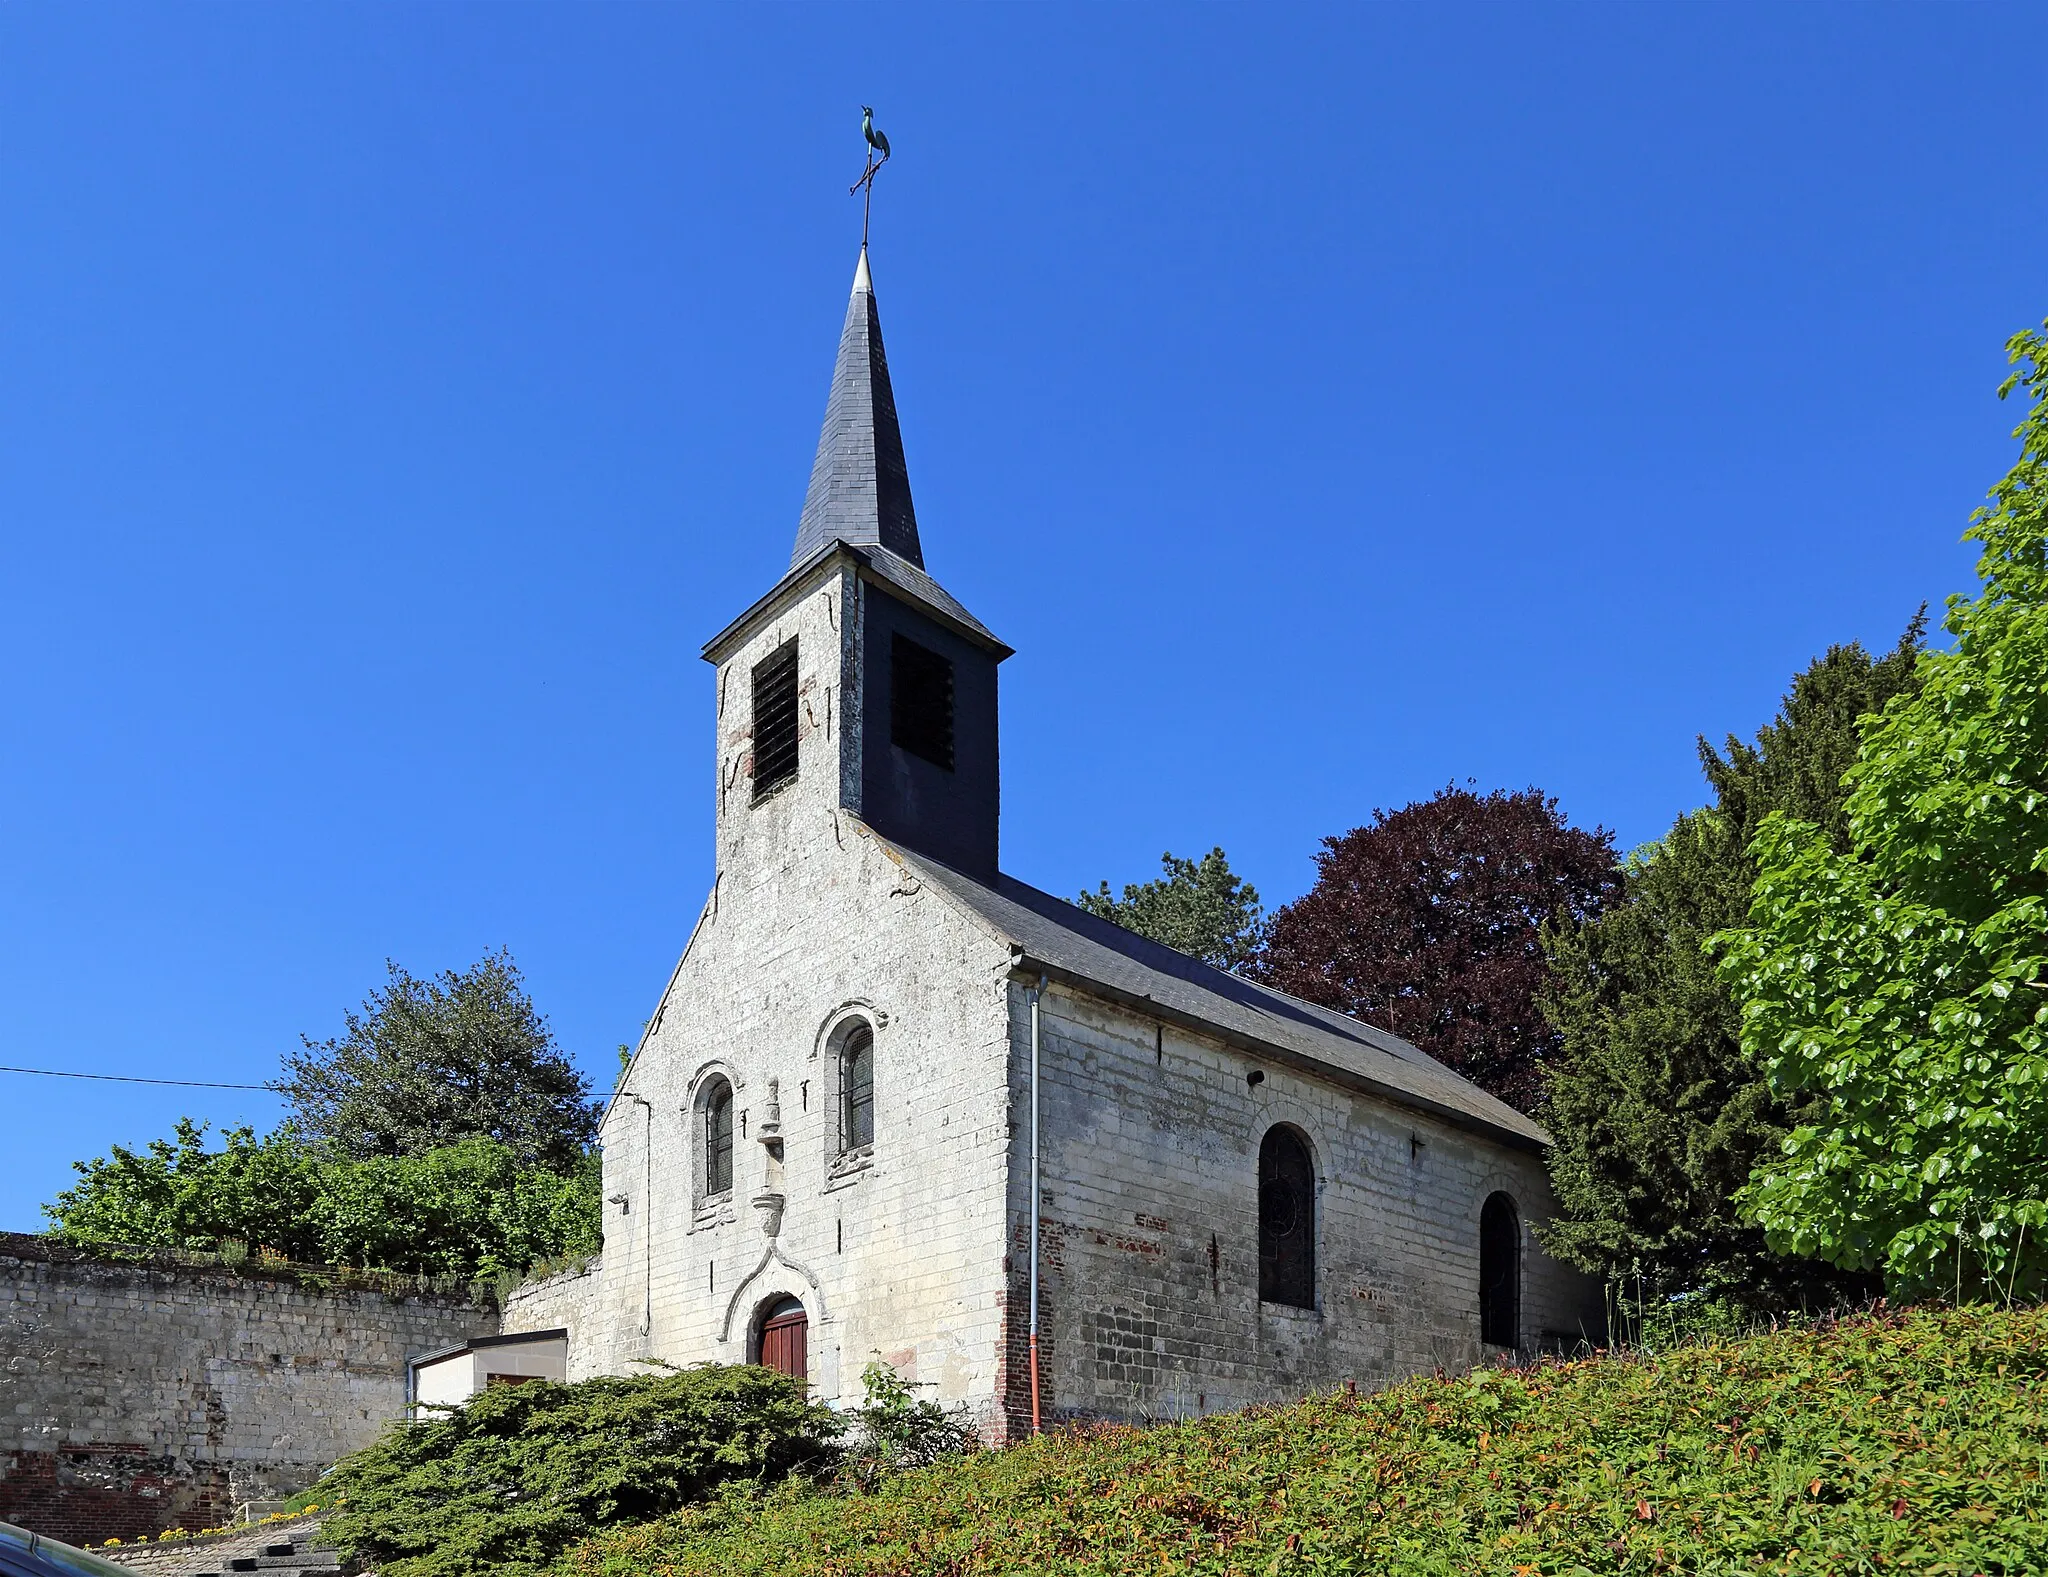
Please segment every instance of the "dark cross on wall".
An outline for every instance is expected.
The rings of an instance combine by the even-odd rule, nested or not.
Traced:
[[[873,125],[873,107],[863,105],[863,118],[862,129],[867,148],[863,174],[849,189],[849,194],[863,193],[863,222],[862,249],[867,249],[873,185],[878,172],[891,156],[889,141],[885,135]]]

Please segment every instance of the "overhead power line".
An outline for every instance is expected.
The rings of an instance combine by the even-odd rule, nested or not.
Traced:
[[[125,1082],[150,1085],[274,1092],[268,1086],[247,1084],[148,1078],[136,1076],[101,1074],[4,1066],[0,1066],[0,1073],[12,1073],[113,1082]]]

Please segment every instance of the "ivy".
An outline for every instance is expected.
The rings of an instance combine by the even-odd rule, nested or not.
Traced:
[[[1076,1431],[883,1479],[871,1493],[844,1493],[803,1481],[722,1495],[644,1525],[611,1529],[567,1554],[556,1577],[1107,1577],[1150,1572],[1245,1577],[1372,1573],[1395,1577],[1614,1577],[1642,1573],[1934,1573],[2007,1577],[2048,1570],[2048,1310],[1889,1313],[1672,1350],[1410,1382],[1373,1397],[1334,1395],[1164,1427]]]

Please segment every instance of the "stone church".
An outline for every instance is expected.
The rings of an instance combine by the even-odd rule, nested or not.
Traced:
[[[1542,1128],[1389,1033],[1232,976],[1109,924],[1000,870],[998,671],[1011,650],[927,572],[866,256],[854,277],[821,437],[787,573],[703,648],[715,670],[716,872],[706,903],[603,1123],[605,1250],[595,1270],[527,1287],[507,1306],[506,1329],[567,1328],[569,1376],[634,1371],[634,1360],[762,1362],[805,1376],[823,1399],[858,1400],[862,1367],[877,1356],[999,1440],[1067,1419],[1182,1417],[1599,1337],[1599,1289],[1544,1254],[1529,1229],[1549,1208]]]

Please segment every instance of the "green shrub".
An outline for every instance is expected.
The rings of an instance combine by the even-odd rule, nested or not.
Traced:
[[[1531,1577],[1653,1573],[1904,1573],[2004,1577],[2048,1571],[2048,1310],[1888,1314],[1663,1352],[1409,1383],[1373,1397],[1331,1396],[1169,1427],[1067,1434],[887,1478],[870,1494],[832,1494],[796,1482],[765,1494],[727,1494],[644,1527],[611,1531],[568,1554],[563,1577],[877,1577],[1159,1573]]]
[[[563,1385],[538,1382],[487,1390],[456,1411],[393,1427],[376,1444],[339,1464],[319,1486],[343,1506],[325,1525],[326,1534],[343,1553],[386,1577],[519,1577],[544,1571],[560,1552],[602,1527],[661,1516],[736,1480],[770,1482],[829,1462],[839,1424],[829,1410],[808,1400],[802,1384],[762,1368],[707,1366],[649,1377],[603,1378]]]
[[[590,1151],[566,1174],[523,1164],[511,1147],[480,1137],[419,1154],[354,1160],[304,1145],[286,1128],[260,1139],[247,1127],[227,1131],[218,1150],[208,1149],[204,1127],[181,1119],[173,1141],[156,1141],[138,1152],[115,1146],[109,1156],[75,1164],[80,1180],[43,1209],[62,1241],[217,1250],[228,1264],[248,1261],[251,1246],[301,1263],[358,1266],[449,1278],[450,1288],[523,1270],[537,1260],[595,1252],[601,1244],[600,1158]]]
[[[960,1417],[933,1401],[916,1397],[916,1384],[905,1380],[886,1362],[876,1360],[863,1367],[864,1404],[850,1414],[849,1440],[841,1454],[840,1471],[845,1480],[861,1489],[872,1489],[884,1474],[927,1467],[945,1458],[978,1450],[980,1439]]]

